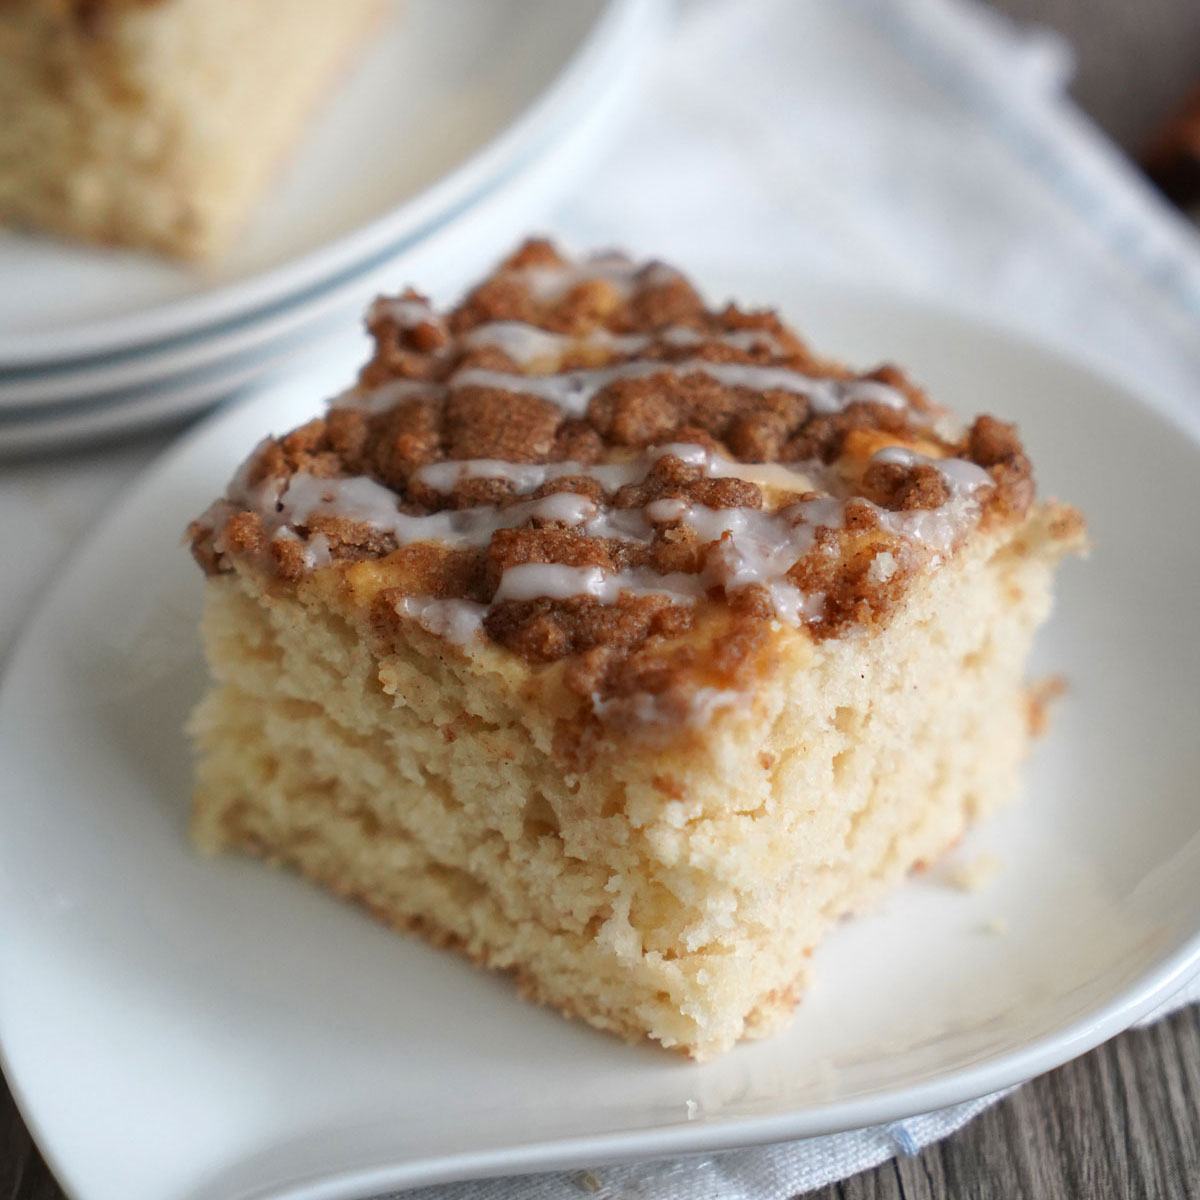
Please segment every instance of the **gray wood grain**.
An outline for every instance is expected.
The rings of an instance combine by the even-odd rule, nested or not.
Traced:
[[[804,1200],[1054,1200],[1077,1197],[1183,1200],[1200,1199],[1200,1007],[1193,1006],[1148,1029],[1130,1031],[1097,1050],[1029,1084],[982,1115],[966,1129],[914,1157],[903,1159],[807,1195]]]

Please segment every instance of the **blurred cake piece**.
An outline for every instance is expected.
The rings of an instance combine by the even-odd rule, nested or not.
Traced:
[[[140,246],[195,259],[218,253],[238,229],[311,112],[365,38],[382,6],[379,0],[57,0],[0,0],[0,223],[55,232],[90,241]]]

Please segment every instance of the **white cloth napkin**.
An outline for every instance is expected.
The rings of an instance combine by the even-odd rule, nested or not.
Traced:
[[[747,266],[806,271],[919,294],[1017,328],[1124,379],[1178,418],[1200,426],[1200,239],[1064,97],[1071,66],[1070,49],[1047,32],[1019,30],[971,0],[695,0],[685,6],[626,135],[558,215],[553,231],[573,245],[618,244],[688,264],[699,276]],[[420,1189],[404,1193],[405,1200],[579,1200],[588,1195],[656,1200],[781,1200],[919,1149],[954,1132],[1001,1096],[995,1095],[916,1118],[838,1135],[694,1158]],[[1200,998],[1199,977],[1147,1020]]]

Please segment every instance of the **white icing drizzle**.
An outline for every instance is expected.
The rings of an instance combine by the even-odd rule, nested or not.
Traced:
[[[900,568],[900,564],[895,555],[889,551],[880,551],[873,556],[871,564],[868,570],[868,577],[874,582],[885,582],[891,579]]]
[[[663,574],[646,567],[610,573],[598,567],[568,567],[561,564],[524,564],[504,571],[495,600],[591,595],[604,603],[615,603],[621,592],[637,595],[660,594],[687,604],[715,584],[731,594],[757,584],[767,588],[780,619],[794,624],[819,617],[821,597],[804,596],[784,576],[812,545],[817,524],[840,524],[840,503],[826,498],[799,502],[777,512],[738,507],[715,509],[668,497],[641,509],[612,509],[576,493],[562,492],[504,507],[484,506],[415,516],[398,511],[396,493],[364,476],[329,480],[297,472],[264,517],[275,538],[296,539],[296,526],[307,526],[315,516],[338,517],[393,536],[399,546],[435,541],[450,548],[487,545],[498,529],[523,527],[532,520],[559,522],[586,535],[650,544],[656,524],[673,522],[691,529],[701,543],[714,543],[703,575]],[[427,628],[463,629],[464,612],[430,607],[421,598],[419,608],[405,609]],[[317,533],[307,547],[308,562],[315,567],[329,561],[329,540]]]
[[[316,533],[304,542],[291,526],[281,526],[272,535],[272,542],[291,542],[303,547],[302,551],[306,568],[312,570],[328,565],[333,561],[331,544],[324,533]]]
[[[675,603],[690,603],[714,585],[731,595],[755,585],[765,589],[780,620],[793,626],[822,617],[825,595],[804,593],[787,578],[789,570],[813,547],[817,527],[840,528],[844,522],[844,501],[829,495],[797,502],[777,511],[741,507],[712,508],[675,498],[661,498],[640,509],[614,509],[574,492],[559,492],[502,507],[491,505],[415,516],[399,512],[396,493],[364,476],[329,480],[298,472],[281,491],[276,481],[250,487],[247,466],[235,477],[231,495],[258,508],[274,538],[297,539],[296,529],[317,516],[336,516],[393,535],[398,545],[435,541],[451,548],[487,545],[499,529],[521,527],[536,520],[560,523],[591,537],[651,543],[658,525],[674,523],[692,530],[698,542],[710,545],[702,575],[662,574],[644,566],[613,573],[597,566],[573,567],[555,563],[521,564],[503,572],[495,601],[591,596],[605,604],[615,603],[623,591],[633,595],[661,594]],[[875,509],[882,528],[941,554],[947,553],[964,524],[978,515],[978,493],[993,482],[985,469],[961,459],[932,459],[900,446],[880,450],[872,460],[904,466],[933,465],[946,481],[951,496],[938,509],[897,512]],[[463,477],[503,477],[530,491],[559,474],[584,474],[601,479],[608,488],[637,479],[660,457],[671,453],[713,475],[740,475],[748,469],[696,445],[670,443],[623,464],[515,464],[485,460],[434,464],[422,469],[428,483],[451,486]],[[434,632],[464,645],[480,629],[485,606],[410,596],[399,609]],[[331,561],[329,541],[318,532],[306,543],[306,561],[311,568]],[[872,579],[887,580],[898,567],[893,554],[884,554],[871,564]],[[761,464],[787,472],[787,480],[771,477],[776,486],[798,477],[777,464]]]
[[[517,463],[491,459],[453,460],[427,464],[417,469],[413,477],[423,485],[445,494],[467,479],[500,479],[509,483],[516,494],[529,494],[552,480],[570,476],[596,479],[606,490],[612,491],[629,484],[643,481],[655,463],[669,454],[690,465],[699,467],[705,476],[739,478],[763,487],[796,492],[823,490],[820,481],[828,481],[831,472],[816,460],[793,464],[771,463],[739,463],[692,443],[667,443],[647,450],[636,458],[617,463],[585,464],[574,461],[539,464]]]
[[[352,522],[365,524],[378,531],[392,534],[400,544],[435,540],[455,544],[462,540],[460,531],[465,515],[476,510],[454,511],[450,510],[419,516],[400,513],[397,506],[398,498],[393,491],[365,476],[336,479],[322,479],[306,473],[297,473],[291,477],[279,500],[276,519],[290,525],[308,525],[314,516],[336,517]]]
[[[774,352],[780,349],[777,339],[767,330],[745,329],[707,333],[687,326],[669,326],[650,334],[615,334],[601,328],[580,338],[552,332],[524,322],[503,320],[483,323],[463,335],[462,341],[469,346],[495,346],[523,367],[548,359],[559,359],[572,350],[595,349],[618,353],[636,353],[658,342],[679,347],[700,345],[710,342],[748,350],[760,345]]]
[[[588,595],[606,604],[615,604],[623,591],[633,595],[662,595],[677,603],[690,603],[706,589],[701,577],[693,574],[675,573],[660,573],[648,568],[633,568],[611,573],[598,566],[578,567],[555,563],[529,563],[510,567],[503,572],[495,597],[497,601],[527,601],[540,598],[565,599]]]
[[[239,511],[246,509],[266,515],[274,512],[283,483],[275,477],[269,477],[257,485],[251,484],[250,479],[259,455],[270,443],[270,437],[261,439],[236,471],[227,489],[225,497],[214,501],[197,522],[215,531],[213,550],[222,555],[228,548],[224,534],[228,519]]]
[[[568,416],[585,417],[591,398],[604,387],[615,380],[664,372],[666,368],[660,363],[633,362],[598,368],[587,368],[539,376],[518,374],[477,367],[465,367],[451,376],[450,387],[476,386],[501,389],[516,394],[537,397],[559,406]]]
[[[306,560],[309,570],[328,565],[332,562],[331,546],[327,536],[323,533],[318,533],[309,538],[306,549]]]
[[[689,465],[699,467],[705,476],[716,478],[737,478],[757,485],[762,488],[799,492],[823,490],[830,481],[831,472],[817,460],[808,460],[798,463],[744,463],[727,458],[702,446],[690,443],[666,443],[647,452],[652,462],[671,454]]]
[[[395,607],[396,613],[412,618],[427,631],[466,648],[482,632],[483,622],[487,609],[485,605],[465,599],[441,599],[411,596],[400,598]]]
[[[460,369],[446,382],[399,380],[371,389],[351,389],[335,399],[335,407],[355,406],[370,412],[383,411],[406,398],[423,393],[433,396],[457,387],[478,386],[499,388],[515,394],[536,396],[559,406],[567,416],[584,417],[593,396],[617,380],[664,374],[679,375],[702,374],[726,386],[759,390],[782,390],[805,396],[816,414],[833,414],[856,401],[868,401],[899,410],[908,408],[907,397],[897,389],[875,380],[816,377],[782,366],[762,363],[712,362],[698,357],[673,362],[637,360],[539,375],[507,372],[469,366]],[[497,345],[521,367],[562,358],[571,348],[599,348],[615,353],[635,353],[657,342],[685,348],[715,341],[744,351],[761,345],[774,352],[781,350],[777,339],[767,330],[745,329],[704,332],[685,326],[672,326],[647,334],[615,334],[602,329],[577,339],[524,322],[501,320],[481,324],[461,337],[464,345]],[[550,299],[577,281],[597,277],[627,286],[643,268],[646,282],[678,277],[671,269],[656,264],[645,268],[622,257],[610,256],[575,264],[526,268],[522,273],[538,297]],[[384,315],[406,328],[441,320],[426,301],[410,298],[379,298],[372,307],[370,316]]]
[[[655,523],[666,523],[680,519],[689,507],[688,502],[681,498],[661,498],[648,504],[644,510],[648,519]]]
[[[602,508],[587,497],[571,493],[557,493],[504,507],[486,505],[415,516],[398,511],[396,493],[364,476],[330,480],[299,472],[291,478],[272,511],[264,515],[269,528],[276,529],[274,536],[295,536],[291,526],[307,526],[313,517],[336,517],[370,526],[373,530],[392,535],[399,546],[435,541],[452,548],[487,545],[499,529],[523,527],[533,520],[562,522],[589,536],[649,542],[653,532],[640,509],[621,510]]]
[[[378,297],[369,307],[367,316],[369,323],[381,318],[389,319],[402,328],[413,329],[423,324],[440,323],[440,319],[428,301],[410,297]]]
[[[535,299],[543,303],[551,303],[579,284],[592,280],[603,280],[619,290],[624,295],[630,295],[639,284],[644,287],[657,286],[683,278],[678,271],[664,264],[636,262],[621,254],[600,254],[579,261],[525,267],[513,272],[526,283]]]
[[[716,543],[707,554],[704,576],[709,585],[718,585],[731,595],[754,585],[766,588],[779,619],[796,626],[806,619],[819,619],[823,611],[824,594],[805,594],[787,578],[787,573],[813,545],[817,526],[810,517],[832,515],[809,506],[823,501],[797,503],[775,513],[747,508],[713,509],[692,505],[679,515],[680,522],[695,531],[699,540]]]
[[[560,564],[522,564],[504,572],[495,600],[586,595],[613,604],[622,591],[637,595],[659,594],[688,604],[713,585],[732,595],[751,586],[765,587],[780,620],[792,625],[821,618],[824,595],[802,593],[786,575],[813,546],[817,527],[840,528],[844,522],[844,500],[828,495],[796,502],[774,512],[746,507],[712,508],[668,496],[639,509],[616,509],[574,492],[559,492],[501,507],[490,505],[418,515],[401,513],[395,492],[365,476],[329,480],[298,472],[282,487],[273,479],[252,488],[245,465],[235,478],[228,500],[211,509],[213,525],[236,502],[259,510],[272,537],[291,540],[317,516],[339,517],[391,535],[400,546],[433,541],[451,548],[486,546],[497,531],[539,521],[560,523],[590,537],[651,544],[657,525],[676,524],[692,530],[698,542],[711,545],[702,575],[661,574],[647,567],[609,573],[598,567],[570,567]],[[668,443],[625,463],[586,466],[578,463],[521,464],[484,460],[430,464],[419,472],[425,482],[447,490],[464,477],[505,477],[527,493],[556,477],[569,474],[589,475],[610,489],[641,478],[657,459],[671,453],[713,475],[753,477],[756,471],[770,469],[769,482],[794,491],[811,491],[809,478],[778,464],[739,465],[696,445]],[[946,481],[951,496],[938,509],[895,512],[875,509],[882,528],[941,554],[948,553],[964,525],[978,515],[978,492],[993,483],[986,470],[962,459],[931,459],[901,446],[880,450],[872,460],[904,466],[933,465]],[[418,597],[411,611],[426,627],[462,631],[468,610],[434,608]],[[329,540],[318,532],[306,544],[306,562],[315,568],[331,561]],[[887,580],[897,568],[894,560],[872,565],[873,577]]]
[[[515,494],[530,494],[550,480],[571,476],[582,476],[596,479],[609,491],[643,478],[646,468],[639,459],[628,462],[587,465],[574,461],[540,464],[528,464],[489,459],[467,460],[453,460],[427,464],[414,472],[414,478],[422,484],[444,494],[450,492],[460,483],[469,479],[499,479],[510,483]]]
[[[872,457],[872,462],[899,465],[908,469],[920,465],[931,465],[939,471],[953,492],[975,493],[980,487],[992,485],[994,481],[984,468],[968,460],[956,458],[931,458],[904,446],[890,446],[877,451]]]
[[[602,345],[600,338],[574,339],[521,321],[499,320],[481,324],[462,336],[462,341],[469,346],[493,346],[503,351],[519,365],[525,366],[542,359],[557,358],[574,346]]]
[[[591,596],[607,604],[615,603],[622,591],[635,595],[663,594],[674,602],[689,602],[715,584],[731,595],[755,584],[767,589],[780,619],[792,624],[821,617],[824,595],[803,593],[785,578],[788,571],[812,546],[818,524],[840,525],[841,510],[833,511],[826,500],[798,502],[777,513],[746,508],[715,509],[671,498],[654,502],[644,510],[602,510],[584,496],[558,494],[565,503],[541,514],[573,526],[592,537],[615,537],[649,544],[653,537],[652,523],[673,521],[692,530],[700,543],[717,543],[708,556],[703,574],[659,573],[644,567],[609,573],[599,566],[574,567],[555,563],[522,564],[505,570],[495,596],[496,601]]]
[[[701,374],[727,386],[740,386],[760,391],[781,390],[807,397],[814,412],[821,414],[837,413],[856,400],[866,400],[897,409],[907,408],[907,398],[896,389],[873,380],[815,378],[788,368],[763,364],[710,362],[702,359],[689,359],[673,362],[634,361],[594,368],[584,368],[547,375],[523,375],[475,367],[462,368],[450,378],[450,387],[477,386],[498,388],[515,394],[535,396],[557,405],[569,416],[585,417],[592,397],[617,380],[664,374],[682,375]]]
[[[511,506],[504,513],[519,513],[547,521],[560,522],[590,537],[650,543],[654,532],[643,509],[617,509],[599,505],[588,497],[572,492],[558,492],[528,503]]]
[[[958,458],[930,458],[905,447],[892,446],[878,451],[872,458],[873,462],[891,463],[909,468],[920,465],[929,465],[937,469],[947,486],[950,494],[946,502],[936,508],[902,511],[879,510],[878,516],[881,526],[890,532],[928,547],[939,555],[948,554],[962,528],[978,516],[980,490],[995,483],[986,470],[974,463]]]
[[[687,326],[670,326],[660,331],[654,336],[674,346],[695,346],[710,342],[715,342],[746,351],[763,346],[773,352],[778,352],[782,349],[777,338],[769,330],[749,328],[708,333]]]

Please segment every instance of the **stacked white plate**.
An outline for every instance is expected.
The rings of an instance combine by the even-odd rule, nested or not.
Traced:
[[[332,331],[345,328],[375,294],[416,280],[436,290],[452,290],[468,282],[454,274],[460,263],[486,261],[539,223],[613,130],[662,27],[661,0],[409,0],[390,14],[355,73],[325,108],[237,244],[211,266],[180,266],[133,252],[83,247],[36,237],[0,234],[0,452],[46,449],[136,430],[196,411],[237,393]]]

